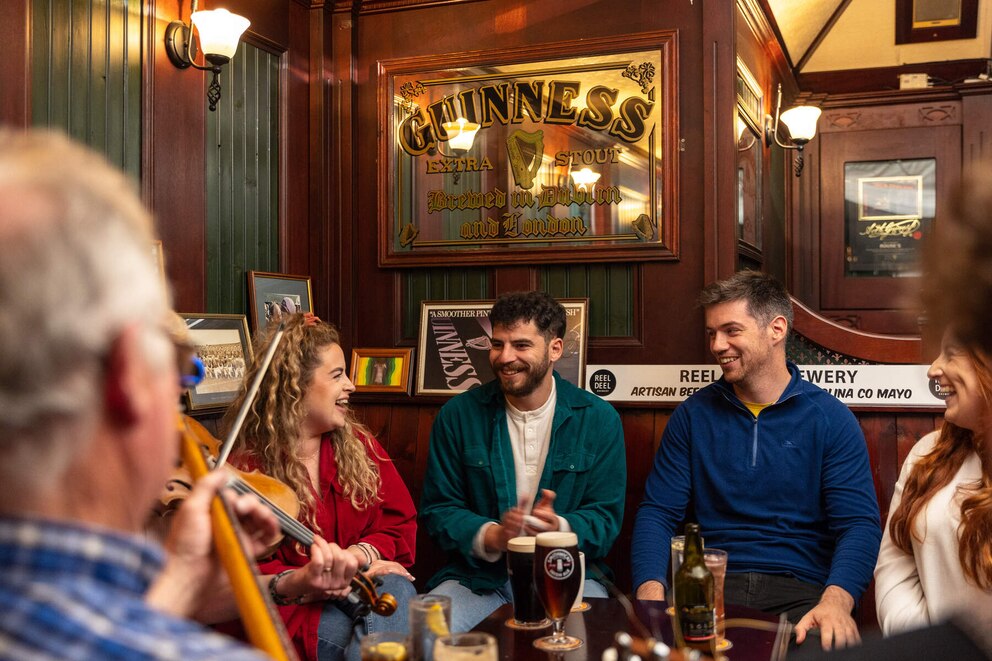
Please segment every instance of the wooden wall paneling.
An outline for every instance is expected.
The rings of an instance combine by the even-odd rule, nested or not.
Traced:
[[[825,133],[821,138],[821,225],[820,229],[821,255],[821,309],[879,309],[892,311],[884,327],[864,328],[878,332],[913,334],[918,333],[915,316],[907,313],[906,300],[910,294],[906,278],[882,277],[850,277],[846,275],[845,246],[845,163],[897,159],[936,159],[936,223],[948,207],[953,190],[951,183],[959,181],[961,164],[961,128],[956,122],[952,125]],[[921,107],[918,112],[927,111]]]
[[[0,24],[8,27],[4,39],[0,41],[0,89],[5,90],[0,96],[0,124],[16,127],[27,127],[31,116],[30,85],[31,68],[29,51],[31,28],[32,0],[9,0],[0,4]]]
[[[987,84],[963,86],[959,87],[962,98],[961,102],[962,122],[962,148],[963,165],[965,172],[978,168],[988,169],[992,159],[992,98],[992,82]]]
[[[706,121],[702,141],[704,166],[702,200],[704,215],[703,221],[707,237],[703,247],[704,260],[704,282],[710,282],[727,277],[735,273],[737,261],[736,194],[731,182],[736,182],[736,144],[734,138],[736,115],[736,3],[727,2],[708,6],[703,19],[702,29],[705,54],[702,83],[703,93],[703,115]]]
[[[871,362],[898,364],[916,364],[922,360],[922,344],[920,338],[869,333],[845,327],[815,312],[793,297],[794,325],[795,331],[813,343],[851,357]]]
[[[691,308],[694,297],[703,284],[700,249],[704,234],[699,184],[702,165],[703,117],[702,90],[683,81],[697,80],[701,74],[700,27],[704,14],[701,6],[682,2],[663,13],[629,4],[620,12],[614,3],[596,0],[579,8],[563,0],[536,3],[519,0],[501,1],[473,1],[471,13],[458,6],[416,6],[405,10],[367,13],[363,9],[356,32],[354,125],[356,145],[364,145],[357,153],[353,225],[356,229],[353,246],[354,271],[349,275],[363,287],[362,301],[376,300],[375,311],[355,306],[356,332],[364,345],[382,345],[394,340],[396,326],[404,326],[399,335],[408,336],[409,304],[402,305],[403,313],[394,321],[380,325],[378,309],[396,306],[408,295],[405,276],[395,280],[390,274],[404,269],[386,271],[376,266],[377,244],[369,223],[380,201],[373,145],[377,145],[376,64],[379,60],[519,46],[671,28],[679,29],[679,102],[682,136],[688,135],[686,153],[680,153],[679,195],[681,263],[640,265],[632,269],[635,281],[646,283],[641,291],[633,284],[635,314],[651,306],[651,319],[635,320],[635,328],[663,328],[646,347],[638,337],[635,348],[643,354],[635,358],[630,355],[631,341],[625,341],[621,349],[596,345],[588,360],[618,360],[622,362],[667,362],[683,361],[692,353],[702,357],[696,317],[681,312]],[[538,269],[528,266],[494,267],[491,278],[492,295],[540,286]],[[462,29],[453,32],[445,27],[457,23]]]
[[[627,482],[624,514],[620,533],[607,558],[607,562],[615,575],[615,583],[624,593],[632,592],[630,557],[630,547],[633,527],[637,510],[643,499],[645,481],[653,465],[656,428],[656,413],[652,410],[637,410],[621,410],[626,452]]]
[[[898,90],[900,73],[926,73],[937,80],[951,81],[974,77],[986,71],[986,59],[982,59],[903,64],[898,66],[864,69],[811,72],[799,74],[800,88],[828,94],[847,94],[863,92],[876,92],[880,90]]]
[[[179,19],[180,4],[184,9],[183,19],[188,20],[188,4],[180,0],[155,0],[149,3],[150,25],[146,32],[145,49],[148,55],[145,65],[145,109],[142,135],[143,175],[146,201],[154,211],[164,250],[167,274],[173,286],[176,309],[189,312],[205,310],[206,260],[205,226],[206,194],[204,183],[205,159],[205,122],[207,109],[202,72],[192,69],[180,70],[170,62],[164,48],[164,33],[169,21]]]

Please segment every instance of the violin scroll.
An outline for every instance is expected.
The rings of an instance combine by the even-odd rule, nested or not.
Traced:
[[[369,577],[365,572],[369,570],[367,566],[356,572],[351,581],[352,592],[349,596],[349,600],[354,597],[353,601],[359,605],[360,615],[365,616],[371,611],[382,616],[390,616],[396,611],[398,604],[394,596],[388,593],[378,594],[377,589],[382,583],[381,579]]]

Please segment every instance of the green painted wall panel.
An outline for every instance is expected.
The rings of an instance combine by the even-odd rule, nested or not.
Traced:
[[[633,267],[624,263],[603,264],[552,265],[541,268],[539,280],[541,288],[558,298],[589,298],[589,327],[591,337],[627,337],[633,334]]]
[[[207,311],[219,313],[249,313],[246,274],[249,270],[279,272],[278,218],[279,70],[279,55],[242,43],[231,63],[225,67],[221,75],[222,96],[215,113],[207,110],[206,183],[207,211]],[[211,75],[205,75],[204,86],[209,86]]]
[[[413,271],[403,274],[402,279],[401,326],[403,339],[415,339],[418,335],[421,302],[427,300],[471,300],[492,298],[491,287],[491,271],[487,269],[460,269],[456,271],[440,268]]]
[[[141,118],[141,47],[142,3],[138,0],[33,0],[31,33],[32,99],[32,124],[63,131],[103,153],[136,180],[140,180]]]

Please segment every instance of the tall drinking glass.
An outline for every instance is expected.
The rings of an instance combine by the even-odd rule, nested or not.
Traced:
[[[536,546],[534,568],[534,581],[538,595],[553,626],[553,635],[534,640],[534,647],[547,651],[566,651],[576,649],[583,645],[583,640],[564,634],[564,623],[577,596],[581,579],[581,574],[577,544],[578,540],[575,532],[543,532],[536,536]]]
[[[719,549],[704,549],[704,561],[714,578],[715,607],[716,615],[717,643],[717,651],[724,651],[732,647],[732,643],[725,638],[725,614],[724,589],[728,557],[727,552]]]
[[[513,617],[505,622],[510,628],[521,629],[542,629],[552,624],[545,616],[544,608],[537,594],[534,579],[535,538],[531,536],[511,538],[507,543],[507,566],[513,601]]]
[[[437,637],[450,634],[451,610],[451,601],[450,597],[442,595],[421,594],[413,597],[409,602],[408,607],[409,627],[411,639],[411,644],[409,657],[413,661],[432,661],[434,644]]]

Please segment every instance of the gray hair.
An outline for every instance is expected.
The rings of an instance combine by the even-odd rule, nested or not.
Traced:
[[[83,444],[101,406],[102,382],[106,353],[126,326],[140,323],[142,345],[148,358],[156,367],[167,365],[173,355],[163,334],[155,329],[163,324],[171,303],[152,256],[152,222],[129,179],[96,154],[55,133],[0,131],[0,453],[0,479],[18,477],[29,455],[51,473],[59,474]]]
[[[787,290],[777,279],[770,275],[752,270],[743,270],[724,280],[713,283],[703,289],[698,299],[698,305],[704,309],[720,303],[744,300],[747,304],[747,311],[762,327],[766,327],[776,316],[783,316],[787,321],[789,332],[792,328],[794,317],[792,302]]]

